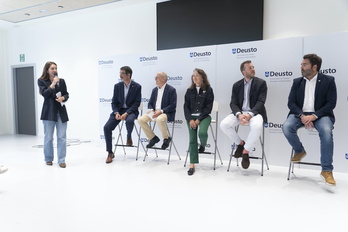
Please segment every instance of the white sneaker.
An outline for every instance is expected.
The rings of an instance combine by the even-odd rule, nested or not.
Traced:
[[[5,166],[0,164],[0,174],[2,174],[8,171],[8,168]]]

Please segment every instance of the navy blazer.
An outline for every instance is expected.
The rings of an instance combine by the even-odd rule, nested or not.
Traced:
[[[333,76],[329,76],[324,74],[318,73],[315,91],[315,95],[314,106],[315,110],[314,114],[319,118],[326,116],[330,117],[331,120],[334,124],[335,118],[333,111],[336,105],[337,99],[337,91],[335,81]],[[299,77],[294,79],[288,99],[288,107],[290,110],[289,115],[294,114],[297,116],[301,115],[304,112],[302,110],[304,102],[305,90],[306,81],[303,77]]]
[[[254,115],[261,114],[264,122],[267,122],[267,115],[265,105],[267,94],[267,86],[266,81],[255,76],[252,81],[250,89],[249,100],[251,111]],[[235,83],[233,86],[232,91],[230,106],[233,114],[236,115],[236,113],[241,112],[242,114],[242,110],[244,98],[244,78]]]
[[[61,106],[61,103],[57,102],[56,99],[56,94],[57,92],[61,92],[61,96],[65,98],[64,102],[66,102],[69,98],[69,94],[67,91],[66,83],[65,83],[64,79],[60,78],[59,84],[56,84],[54,89],[51,89],[49,86],[53,83],[49,80],[44,80],[39,78],[38,81],[39,90],[40,94],[44,97],[44,101],[41,113],[41,115],[40,119],[43,120],[56,121],[57,123],[57,118],[58,112],[63,123],[69,121],[66,108],[65,105]]]
[[[141,101],[141,85],[135,82],[136,81],[131,81],[126,99],[127,111],[126,109],[127,114],[129,114],[134,113],[137,117],[139,114],[138,106],[139,108]],[[113,112],[112,111],[111,115],[115,114],[120,111],[121,108],[123,108],[124,102],[124,82],[120,82],[116,84],[115,83],[114,88],[112,102],[111,104]]]
[[[161,104],[161,109],[167,116],[169,122],[171,122],[175,120],[176,107],[177,103],[177,96],[176,89],[170,85],[166,84],[163,94]],[[152,91],[150,99],[148,105],[148,109],[151,109],[155,110],[156,108],[156,104],[158,92],[158,87],[155,87]]]
[[[184,112],[185,118],[188,122],[193,119],[193,118],[192,114],[196,113],[200,113],[199,117],[197,118],[200,122],[201,121],[207,117],[208,117],[212,110],[214,99],[214,95],[213,90],[211,87],[207,87],[206,91],[203,91],[201,87],[198,94],[197,90],[194,86],[194,88],[188,88],[186,94],[185,93]]]

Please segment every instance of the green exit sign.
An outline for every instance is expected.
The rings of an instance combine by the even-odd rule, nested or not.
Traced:
[[[25,62],[25,54],[20,54],[19,59],[20,57],[20,62]]]

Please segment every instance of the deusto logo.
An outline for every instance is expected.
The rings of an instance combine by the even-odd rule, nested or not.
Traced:
[[[232,54],[247,53],[255,53],[257,52],[257,48],[254,48],[252,47],[250,48],[245,49],[241,48],[233,48],[232,50]]]
[[[140,62],[155,61],[159,60],[158,59],[158,57],[157,56],[153,56],[151,57],[141,57],[139,58]]]
[[[183,120],[178,119],[180,120],[176,120],[175,119],[174,124],[183,124]],[[169,124],[169,121],[168,122]]]
[[[329,68],[327,69],[322,69],[318,72],[320,73],[325,74],[335,74],[336,73],[336,69],[333,69]]]
[[[190,52],[190,56],[191,58],[196,57],[204,57],[211,56],[211,52],[207,52],[209,51],[205,52]]]
[[[99,102],[112,102],[112,99],[99,98]]]
[[[264,123],[264,127],[267,128],[282,128],[283,124],[273,123],[274,122],[270,122],[268,123]]]
[[[103,61],[105,60],[101,60],[98,62],[99,64],[100,65],[113,64],[113,60]]]
[[[181,80],[179,81],[183,80],[183,77],[181,76],[168,76],[167,79],[168,77],[168,81],[176,81]]]
[[[294,74],[290,71],[279,72],[271,71],[265,71],[265,77],[282,77],[284,76],[289,77],[293,75]]]
[[[142,97],[141,102],[149,102],[149,99],[147,98],[143,98]]]

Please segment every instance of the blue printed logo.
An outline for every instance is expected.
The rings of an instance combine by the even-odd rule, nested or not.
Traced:
[[[237,50],[238,49],[234,48],[232,50],[232,54],[236,54]]]
[[[265,72],[265,77],[269,77],[270,72],[268,71]]]
[[[140,62],[144,61],[143,60],[143,57],[140,57]]]
[[[264,123],[264,127],[267,128],[268,128],[268,123]]]
[[[195,55],[194,54],[192,51],[190,54],[190,58],[191,58]]]
[[[346,159],[348,159],[348,153],[346,153],[345,156]]]

